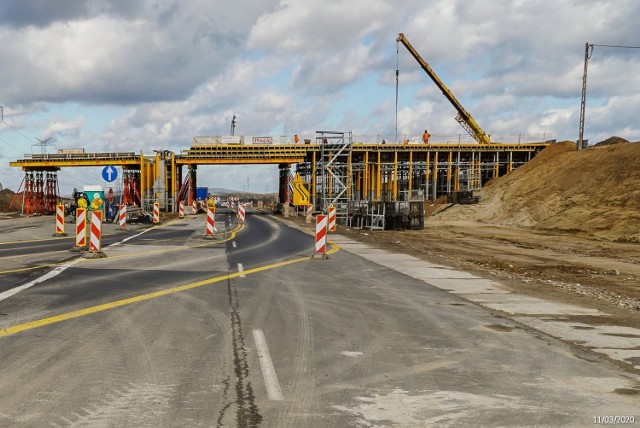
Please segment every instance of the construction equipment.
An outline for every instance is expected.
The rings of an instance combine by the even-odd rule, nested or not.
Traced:
[[[395,41],[403,44],[420,65],[422,69],[426,72],[447,99],[454,107],[458,113],[456,119],[465,130],[480,144],[491,144],[490,136],[485,133],[475,120],[465,109],[455,97],[452,93],[431,68],[422,58],[405,37],[403,33],[400,33]]]

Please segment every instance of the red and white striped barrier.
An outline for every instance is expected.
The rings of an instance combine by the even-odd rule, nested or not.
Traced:
[[[101,253],[101,238],[102,216],[102,211],[96,210],[92,212],[91,220],[90,237],[90,243],[89,248],[91,252],[96,253]]]
[[[328,209],[328,229],[331,233],[336,231],[336,208],[332,205],[330,205]]]
[[[207,220],[206,227],[205,236],[210,237],[212,237],[215,230],[215,207],[208,207],[207,210]]]
[[[312,205],[308,205],[307,207],[306,214],[306,220],[305,218],[306,223],[311,223],[312,219],[313,210],[313,206]]]
[[[122,204],[119,209],[119,226],[123,229],[127,228],[126,227],[127,207],[126,205]]]
[[[327,223],[327,215],[322,214],[318,214],[316,218],[315,248],[316,254],[321,254],[324,256],[326,252]]]
[[[87,232],[86,228],[87,224],[86,213],[87,212],[86,208],[76,208],[76,247],[87,247]]]
[[[238,219],[239,223],[243,223],[245,220],[246,205],[244,204],[239,204],[238,207]]]
[[[57,204],[56,207],[56,228],[54,237],[55,236],[67,236],[64,232],[64,205],[62,204]]]
[[[185,214],[185,206],[184,201],[180,201],[179,204],[179,218],[184,218]]]
[[[198,208],[197,201],[194,199],[192,202],[192,214],[194,214],[194,215],[198,213]]]
[[[160,211],[158,202],[155,202],[153,205],[153,223],[159,223]]]

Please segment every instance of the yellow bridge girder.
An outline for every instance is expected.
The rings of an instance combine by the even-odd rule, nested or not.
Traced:
[[[474,165],[470,171],[474,174],[481,169],[480,158],[485,170],[490,167],[493,178],[508,173],[514,168],[514,163],[520,165],[526,162],[550,143],[508,144],[497,143],[489,144],[374,144],[352,143],[345,168],[354,177],[348,177],[348,195],[352,190],[359,191],[362,198],[380,199],[383,191],[395,199],[399,197],[399,181],[403,182],[403,189],[410,192],[417,186],[414,181],[415,174],[422,173],[427,182],[437,180],[433,171],[445,171],[444,179],[450,191],[459,190],[460,156],[467,158],[465,162]],[[169,198],[175,197],[179,187],[180,170],[183,166],[212,165],[293,164],[308,166],[305,181],[311,184],[310,193],[314,200],[318,194],[318,167],[322,162],[323,151],[321,144],[285,144],[251,145],[212,144],[208,145],[196,145],[178,154],[168,151],[148,156],[131,152],[120,153],[32,154],[8,164],[13,167],[19,167],[26,171],[55,170],[65,167],[105,166],[110,165],[140,171],[140,190],[142,194],[153,188],[164,164],[165,189]]]

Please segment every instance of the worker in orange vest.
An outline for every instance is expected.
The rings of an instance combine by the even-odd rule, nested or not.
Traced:
[[[430,135],[426,129],[425,130],[423,134],[422,139],[424,144],[429,144],[429,141],[431,134]]]

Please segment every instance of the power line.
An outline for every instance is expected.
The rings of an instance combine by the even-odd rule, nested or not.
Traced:
[[[3,120],[3,121],[0,122],[20,135],[24,138],[31,143],[32,141],[32,139],[28,137],[12,126],[7,123],[7,122]]]
[[[601,47],[617,48],[636,49],[640,49],[640,46],[634,46],[616,45],[596,44],[590,44],[590,46]]]

